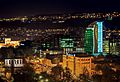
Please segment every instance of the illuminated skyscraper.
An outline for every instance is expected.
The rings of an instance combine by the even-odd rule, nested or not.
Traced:
[[[86,52],[91,54],[94,53],[94,28],[87,28],[85,32],[85,42],[84,40],[85,44],[84,42],[85,53]]]
[[[103,51],[103,22],[96,22],[95,20],[95,22],[91,24],[87,27],[90,27],[86,29],[85,36],[85,44],[84,42],[85,52],[88,53],[92,53],[93,54],[98,53],[102,53]]]
[[[97,26],[98,30],[98,53],[104,52],[103,51],[103,22],[97,22],[98,28]]]

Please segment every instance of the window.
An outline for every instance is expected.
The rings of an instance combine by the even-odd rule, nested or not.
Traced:
[[[11,64],[11,60],[9,60],[9,64]]]
[[[19,60],[17,60],[17,64],[19,64]]]
[[[22,64],[22,59],[20,59],[20,64]]]
[[[14,60],[14,64],[17,64],[16,61],[17,60]]]

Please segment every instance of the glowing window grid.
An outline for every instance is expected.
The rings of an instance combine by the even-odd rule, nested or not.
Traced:
[[[104,52],[103,51],[103,22],[97,22],[98,28],[98,53]]]

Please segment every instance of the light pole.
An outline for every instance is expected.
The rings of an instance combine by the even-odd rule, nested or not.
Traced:
[[[76,75],[76,65],[75,54],[73,55],[74,57],[74,75]]]

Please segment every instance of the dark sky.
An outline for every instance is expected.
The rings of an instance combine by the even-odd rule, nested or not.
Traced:
[[[105,11],[120,11],[120,8],[119,1],[115,0],[0,0],[0,17],[18,16],[28,15],[43,14],[48,14],[65,13],[69,13],[80,12],[84,12],[99,11],[97,12],[102,11],[100,12]]]

